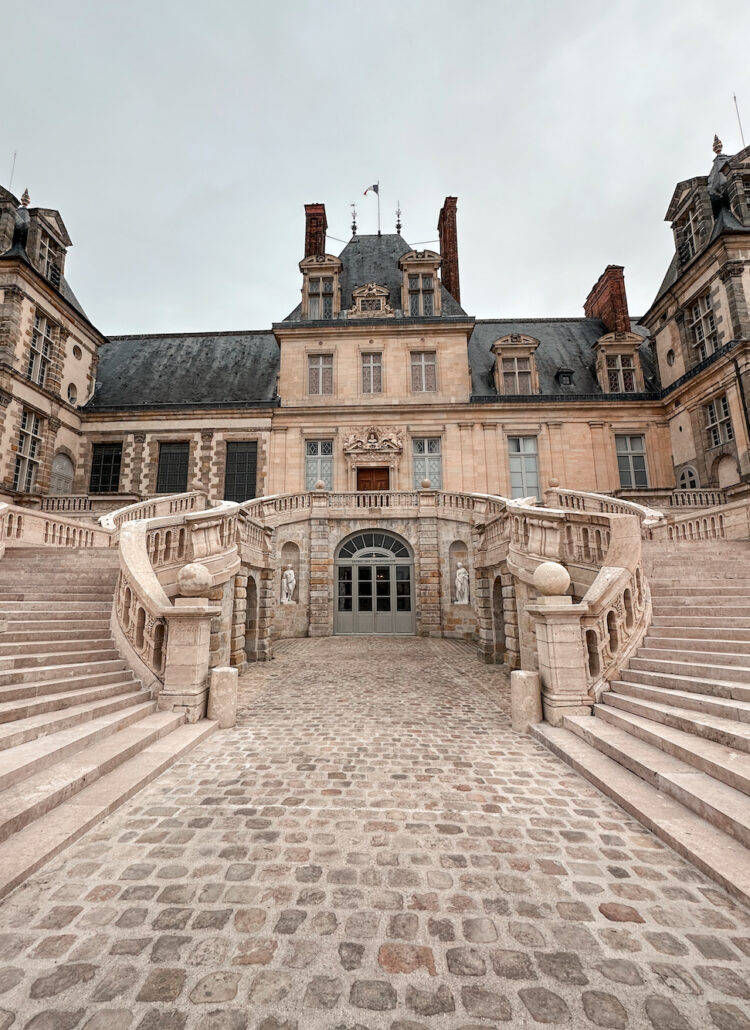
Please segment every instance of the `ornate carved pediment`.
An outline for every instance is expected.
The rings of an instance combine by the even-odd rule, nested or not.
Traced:
[[[393,308],[388,303],[389,289],[372,282],[356,288],[352,291],[353,304],[348,313],[350,317],[355,316],[373,317],[389,315],[393,315]]]
[[[359,428],[350,431],[344,439],[343,446],[344,453],[350,456],[355,455],[363,455],[380,454],[386,456],[390,456],[401,453],[403,449],[403,439],[400,433],[395,429],[380,427]]]

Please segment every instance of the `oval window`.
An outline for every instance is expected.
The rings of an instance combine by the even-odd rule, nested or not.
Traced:
[[[67,389],[67,395],[68,401],[72,404],[76,403],[77,397],[77,389],[74,383],[70,383]]]
[[[666,355],[666,359],[667,363],[670,367],[674,365],[675,361],[675,353],[673,349],[669,349]]]
[[[79,360],[82,358],[83,354],[82,350],[80,346],[76,344],[73,346],[72,351],[74,357]]]

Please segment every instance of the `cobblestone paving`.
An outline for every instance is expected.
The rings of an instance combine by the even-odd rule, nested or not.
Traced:
[[[341,639],[285,641],[272,664],[254,667],[241,681],[241,716],[236,730],[219,732],[0,904],[0,1029],[55,1030],[429,1030],[544,1026],[737,1030],[750,1028],[750,914],[532,740],[512,732],[508,721],[506,677],[480,663],[470,646],[441,640]]]

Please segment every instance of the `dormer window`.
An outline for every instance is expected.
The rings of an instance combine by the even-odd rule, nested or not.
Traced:
[[[531,359],[527,357],[503,357],[502,365],[503,392],[507,394],[521,394],[526,395],[531,394]]]
[[[411,251],[400,258],[399,265],[403,273],[402,298],[402,308],[405,316],[418,318],[440,316],[442,307],[442,297],[437,273],[440,266],[441,258],[439,254],[429,250],[423,251]]]
[[[35,317],[26,372],[27,378],[40,386],[44,387],[51,360],[54,337],[54,327],[45,317],[37,313]]]
[[[434,313],[434,275],[410,275],[408,280],[409,302],[409,315],[413,317],[425,316],[430,318]]]
[[[43,231],[40,236],[39,259],[42,273],[52,284],[55,288],[59,288],[61,279],[62,259],[62,250],[49,234]]]
[[[699,222],[697,205],[694,205],[689,208],[682,226],[682,241],[683,253],[682,257],[683,261],[687,261],[694,257],[697,252],[699,244]]]
[[[613,332],[604,335],[597,340],[595,347],[597,355],[596,369],[599,385],[603,392],[622,394],[644,392],[643,370],[638,356],[640,348],[644,341],[639,334],[628,332]]]
[[[491,348],[496,357],[495,370],[495,383],[498,394],[509,396],[527,396],[538,392],[538,379],[534,357],[539,341],[533,337],[522,334],[511,334],[496,341]]]
[[[324,277],[309,277],[309,302],[308,317],[313,320],[329,319],[333,317],[333,276]]]
[[[620,393],[636,392],[634,360],[634,356],[630,354],[608,354],[606,358],[607,380],[609,392]]]
[[[573,379],[574,373],[572,369],[568,368],[559,368],[556,374],[557,381],[561,387],[571,387],[573,384]]]
[[[689,326],[693,337],[693,343],[696,348],[699,362],[704,360],[718,348],[718,334],[712,306],[710,293],[706,293],[691,306]]]
[[[348,313],[350,317],[378,317],[394,314],[392,307],[388,302],[389,292],[387,288],[372,282],[354,289],[352,293],[353,304]]]
[[[333,319],[340,316],[340,298],[339,275],[341,268],[341,262],[336,256],[324,254],[305,257],[299,267],[303,274],[301,319],[317,321]]]

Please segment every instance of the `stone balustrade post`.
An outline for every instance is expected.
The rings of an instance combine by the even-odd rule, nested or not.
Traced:
[[[210,574],[202,565],[190,564],[183,567],[178,575],[178,587],[182,596],[175,597],[174,614],[169,616],[164,681],[157,702],[160,710],[184,709],[187,722],[196,722],[205,716],[207,706],[211,621],[222,609],[210,606],[207,596],[211,583]]]

